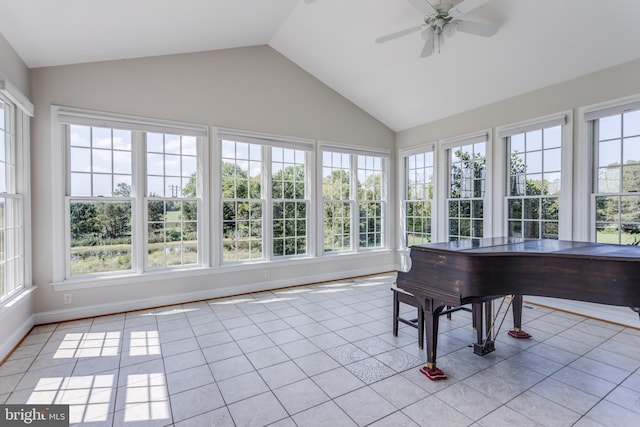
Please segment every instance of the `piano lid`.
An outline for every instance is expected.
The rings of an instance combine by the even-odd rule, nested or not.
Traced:
[[[508,254],[515,255],[523,253],[535,255],[540,254],[556,254],[570,257],[575,256],[596,258],[600,257],[624,259],[631,261],[640,261],[640,246],[624,245],[545,239],[528,239],[508,237],[494,237],[490,238],[470,239],[440,243],[417,245],[410,247],[416,250],[443,252],[457,252],[480,255],[499,254]]]

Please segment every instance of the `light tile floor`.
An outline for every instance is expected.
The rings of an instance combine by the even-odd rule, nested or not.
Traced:
[[[534,336],[529,340],[515,340],[506,335],[510,318],[496,340],[496,351],[483,357],[474,355],[469,345],[474,339],[469,312],[455,312],[451,321],[442,318],[438,349],[438,364],[450,377],[446,381],[431,382],[418,372],[427,355],[418,349],[415,329],[403,325],[397,338],[391,335],[391,285],[395,275],[388,274],[307,286],[35,327],[0,369],[0,403],[69,404],[72,424],[95,426],[366,426],[614,426],[640,426],[640,331],[534,306],[524,307],[524,328]],[[404,306],[407,316],[414,309]]]

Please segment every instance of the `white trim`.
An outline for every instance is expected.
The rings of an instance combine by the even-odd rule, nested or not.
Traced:
[[[562,170],[560,202],[562,207],[559,213],[559,234],[558,236],[560,240],[574,240],[574,229],[576,222],[573,215],[574,211],[573,200],[575,191],[578,195],[582,194],[584,199],[585,193],[578,191],[573,187],[574,179],[574,163],[573,110],[565,112],[566,122],[561,128],[562,135],[561,154],[561,172]]]
[[[343,153],[348,154],[371,156],[390,157],[390,149],[385,149],[377,148],[355,145],[346,145],[325,141],[320,141],[318,145],[319,151],[330,151]]]
[[[30,151],[30,116],[22,110],[16,114],[16,142],[19,142],[19,147],[16,151],[17,156],[16,160],[21,170],[17,171],[17,188],[20,193],[24,195],[22,203],[23,221],[24,232],[23,235],[23,250],[24,270],[23,275],[25,288],[29,288],[32,283],[32,230],[31,207],[31,183],[30,172],[31,168]]]
[[[454,147],[473,144],[481,142],[489,142],[490,138],[491,130],[489,129],[464,135],[443,139],[439,141],[439,145],[442,149],[447,150]]]
[[[358,253],[336,253],[329,257],[309,257],[289,258],[281,260],[267,261],[263,260],[239,263],[231,263],[216,267],[203,267],[150,270],[141,275],[135,273],[103,275],[96,277],[83,276],[59,282],[50,283],[54,292],[59,292],[90,289],[95,288],[111,287],[115,289],[120,286],[129,286],[133,283],[137,284],[153,282],[160,280],[168,280],[177,281],[191,278],[206,277],[209,282],[213,283],[212,278],[219,274],[223,275],[237,272],[258,271],[270,269],[293,268],[297,269],[302,268],[306,265],[314,265],[326,263],[334,256],[342,258],[344,257],[356,259],[383,256],[392,252],[388,249],[379,249]],[[375,272],[389,271],[395,268],[395,264],[391,262],[387,265],[378,265]],[[371,273],[371,268],[364,268],[370,273],[357,273],[353,270],[347,271],[351,277]],[[305,283],[311,282],[307,279],[311,276],[299,275],[295,277],[304,277]],[[346,271],[340,271],[336,274],[344,277]],[[278,279],[278,286],[282,281]]]
[[[67,165],[65,142],[65,127],[57,123],[57,115],[58,107],[52,106],[50,111],[51,143],[51,222],[52,237],[51,242],[52,270],[52,281],[59,282],[65,279],[69,261],[66,256],[66,249],[69,245],[69,239],[68,226],[65,221],[66,215],[65,209],[66,201],[65,202],[67,179],[66,175]]]
[[[594,166],[594,145],[593,136],[591,130],[592,122],[584,120],[585,107],[578,109],[578,116],[575,125],[577,129],[577,138],[573,144],[573,178],[572,182],[573,198],[573,208],[576,214],[573,218],[573,231],[572,235],[574,240],[583,241],[595,241],[595,235],[592,235],[593,215],[591,209],[591,198],[589,195],[593,194]]]
[[[6,78],[1,72],[0,75],[0,92],[4,95],[10,100],[21,110],[30,117],[34,117],[34,106],[28,98],[18,89],[9,81]]]
[[[91,126],[114,128],[133,131],[163,133],[168,134],[174,134],[204,138],[208,137],[208,127],[204,125],[200,125],[164,120],[147,118],[138,116],[118,114],[61,106],[54,106],[56,109],[56,115],[55,119],[58,124],[67,124]]]
[[[222,223],[221,218],[223,217],[222,208],[222,183],[221,170],[222,156],[220,139],[218,133],[218,128],[212,128],[210,143],[207,144],[210,148],[208,157],[210,174],[209,179],[211,183],[211,191],[205,194],[210,198],[208,202],[210,213],[208,221],[210,232],[206,238],[210,253],[210,267],[222,266]],[[202,197],[206,204],[206,197]]]
[[[433,173],[432,177],[433,183],[433,197],[431,200],[431,235],[432,241],[435,241],[436,224],[435,217],[437,211],[436,207],[437,187],[438,183],[437,176],[437,142],[433,142],[399,150],[397,162],[397,189],[396,198],[398,217],[398,222],[396,240],[396,251],[403,251],[408,249],[406,243],[406,221],[407,181],[407,176],[406,159],[411,156],[431,152],[433,160]]]
[[[634,95],[607,101],[578,108],[576,128],[578,133],[578,137],[575,143],[574,158],[574,206],[575,212],[581,213],[574,218],[573,227],[574,232],[573,236],[574,240],[595,241],[595,215],[593,203],[594,197],[596,172],[595,157],[596,143],[593,133],[593,120],[611,115],[620,114],[630,109],[640,108],[640,94]]]
[[[501,139],[522,133],[557,126],[564,126],[567,122],[568,115],[572,112],[563,112],[565,113],[551,115],[525,121],[510,125],[498,127],[497,130],[497,137]]]
[[[400,149],[398,153],[400,157],[408,157],[412,155],[417,154],[424,153],[429,151],[434,152],[437,145],[437,141],[436,141],[416,146]]]
[[[438,144],[439,152],[438,183],[437,210],[439,214],[437,218],[437,226],[438,234],[437,239],[433,237],[435,233],[431,233],[433,242],[443,242],[448,240],[449,231],[448,224],[448,200],[450,180],[450,165],[448,153],[452,148],[485,142],[485,169],[487,173],[485,175],[485,194],[483,198],[483,236],[488,237],[492,236],[493,230],[492,231],[493,208],[492,204],[493,198],[493,152],[492,148],[493,136],[493,129],[485,129],[485,130],[440,140]]]
[[[52,283],[78,282],[78,278],[71,275],[69,210],[68,165],[69,160],[67,146],[68,134],[68,123],[81,123],[91,126],[109,125],[122,128],[121,124],[130,125],[133,130],[131,151],[132,161],[132,186],[134,193],[130,199],[132,216],[131,233],[132,237],[131,270],[81,276],[85,279],[100,280],[104,277],[111,279],[129,276],[132,272],[142,277],[146,272],[147,237],[146,208],[146,171],[145,167],[146,153],[146,142],[143,136],[144,132],[155,132],[168,130],[168,134],[178,134],[182,136],[193,136],[197,137],[198,163],[198,171],[207,171],[204,156],[208,155],[208,142],[209,128],[205,126],[195,125],[136,117],[57,106],[53,105],[51,109],[52,159],[52,258],[53,264]],[[208,225],[204,225],[208,217],[208,210],[201,212],[202,203],[198,201],[198,239],[209,230]],[[175,267],[176,269],[187,268],[196,268],[209,265],[208,258],[205,263],[200,253],[201,245],[198,241],[198,265],[193,267]],[[122,198],[97,198],[98,201],[123,200]],[[198,176],[198,181],[208,180],[208,176]],[[81,199],[93,199],[90,197],[77,197]],[[208,249],[203,252],[208,257]]]
[[[160,297],[147,297],[139,299],[103,304],[98,304],[72,309],[55,310],[37,313],[34,317],[35,324],[44,324],[116,313],[145,309],[154,307],[186,303],[248,293],[267,291],[277,292],[279,289],[313,283],[344,279],[345,277],[353,277],[377,274],[384,274],[395,269],[395,264],[349,270],[348,276],[343,272],[333,272],[328,269],[326,273],[309,276],[299,276],[290,278],[243,284],[233,284],[221,287],[214,287],[200,291],[169,295]],[[55,289],[59,290],[70,290],[68,289]],[[210,270],[207,274],[211,274]]]
[[[315,141],[311,140],[276,136],[277,135],[262,134],[246,131],[242,131],[220,128],[216,128],[217,140],[228,139],[240,142],[244,142],[252,144],[257,144],[265,146],[271,146],[308,151],[315,151]]]
[[[11,317],[14,320],[21,317],[22,313],[30,313],[21,319],[18,327],[11,330],[4,329],[0,332],[6,332],[10,335],[2,335],[2,340],[0,340],[0,360],[4,359],[21,341],[29,332],[36,323],[32,308],[34,293],[36,287],[29,287],[18,292],[0,305],[0,323],[4,325],[8,323],[13,323],[7,318]]]
[[[501,230],[500,235],[507,235],[508,229],[506,218],[508,206],[505,199],[508,195],[507,190],[508,177],[507,179],[508,154],[506,144],[507,138],[518,134],[552,127],[561,126],[561,190],[559,201],[561,206],[558,223],[559,229],[559,240],[572,240],[574,223],[572,214],[573,210],[573,113],[571,109],[562,112],[531,119],[513,124],[502,126],[496,128],[496,165],[494,175],[496,179],[494,188],[497,196],[493,203],[496,210],[493,217],[494,225],[494,230]]]
[[[585,108],[584,113],[584,121],[591,121],[606,117],[620,114],[631,111],[640,110],[640,100],[636,100],[636,101],[617,103],[614,105],[595,107],[589,107]]]

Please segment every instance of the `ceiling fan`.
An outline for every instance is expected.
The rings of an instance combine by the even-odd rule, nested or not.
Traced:
[[[460,31],[489,38],[498,32],[498,25],[456,19],[458,17],[475,9],[490,0],[464,0],[456,5],[441,0],[437,6],[433,6],[426,0],[406,0],[424,14],[424,23],[410,28],[377,38],[375,43],[383,43],[422,30],[422,37],[426,41],[419,57],[426,57],[439,50],[442,43],[444,35],[452,35],[456,31]]]

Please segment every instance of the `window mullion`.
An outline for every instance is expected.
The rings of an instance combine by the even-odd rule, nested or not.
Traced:
[[[133,215],[132,222],[132,268],[135,273],[143,273],[147,267],[146,262],[146,254],[148,250],[148,243],[146,237],[148,226],[146,211],[148,202],[146,196],[146,158],[145,154],[146,144],[145,133],[139,132],[133,132],[132,139],[132,192],[133,202],[132,211]]]
[[[350,211],[351,215],[350,237],[351,251],[359,252],[359,230],[360,226],[359,211],[360,213],[359,205],[360,201],[358,195],[358,184],[357,180],[358,160],[358,156],[355,154],[351,154],[351,169],[350,173],[351,177],[350,189],[351,193],[350,202],[351,207]]]
[[[270,146],[262,146],[262,179],[263,183],[262,188],[262,202],[263,206],[262,221],[262,231],[263,253],[264,258],[267,262],[273,259],[273,210],[272,187],[272,151]]]

